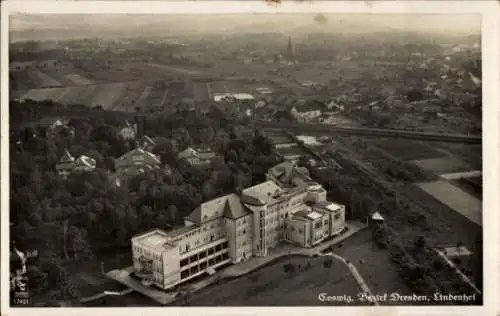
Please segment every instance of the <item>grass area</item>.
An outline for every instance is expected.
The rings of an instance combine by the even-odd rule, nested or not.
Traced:
[[[457,156],[461,160],[467,163],[474,169],[478,170],[482,170],[482,145],[472,144],[467,144],[445,143],[440,143],[438,146],[450,153]]]
[[[325,258],[290,257],[281,259],[268,266],[259,269],[239,278],[208,287],[194,294],[188,304],[190,306],[301,306],[338,305],[348,305],[344,303],[321,302],[318,298],[319,293],[326,293],[331,296],[338,295],[348,295],[355,299],[360,291],[354,278],[346,266],[335,259],[331,267],[326,269],[323,265]],[[291,263],[295,265],[296,269],[292,274],[284,272],[283,264]],[[308,271],[298,271],[298,265],[304,268],[309,260],[311,267]]]
[[[482,200],[482,177],[469,177],[465,178],[449,180],[448,180],[450,183],[458,187],[469,194],[478,199]]]
[[[336,247],[333,251],[337,254],[352,262],[357,268],[375,295],[382,295],[386,293],[397,293],[403,295],[411,295],[413,292],[406,284],[399,275],[397,266],[391,262],[389,250],[380,248],[373,240],[371,229],[366,229],[343,241],[341,248]]]
[[[447,157],[440,158],[432,158],[416,160],[412,160],[411,162],[424,170],[431,172],[438,175],[441,174],[470,171],[472,170],[471,167],[466,164],[460,160],[455,158]]]
[[[434,158],[443,156],[443,154],[435,150],[430,147],[425,145],[418,141],[401,139],[393,139],[374,140],[373,143],[378,146],[385,151],[394,156],[403,160],[413,160]]]

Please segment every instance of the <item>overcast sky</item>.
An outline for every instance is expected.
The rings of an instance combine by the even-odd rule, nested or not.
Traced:
[[[98,29],[109,28],[115,29],[142,28],[146,34],[149,27],[162,28],[178,31],[184,29],[193,31],[197,29],[207,32],[276,31],[285,31],[299,27],[305,31],[314,31],[363,32],[391,30],[421,31],[434,33],[475,34],[480,34],[480,15],[429,15],[415,14],[411,15],[393,14],[323,14],[322,18],[318,19],[316,14],[302,14],[298,13],[290,14],[237,13],[236,14],[184,15],[126,15],[122,14],[104,15],[89,14],[85,15],[66,14],[52,15],[18,15],[10,17],[10,26],[12,31],[31,29],[68,29],[85,27],[98,33]],[[88,34],[96,37],[99,34]]]

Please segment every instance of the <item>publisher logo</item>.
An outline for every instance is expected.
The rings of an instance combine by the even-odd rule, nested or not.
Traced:
[[[29,305],[30,301],[30,296],[28,288],[28,278],[25,276],[19,276],[15,278],[14,282],[13,301],[13,305],[16,306],[22,306]]]

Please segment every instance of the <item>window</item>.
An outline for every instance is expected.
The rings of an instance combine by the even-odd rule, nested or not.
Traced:
[[[327,225],[328,223],[328,219],[325,219],[324,221],[324,225]]]
[[[302,234],[303,232],[303,230],[299,228],[298,230],[299,234]]]
[[[245,235],[246,234],[246,230],[244,229],[243,228],[242,234]]]
[[[334,215],[334,220],[339,220],[340,218],[340,214],[338,213]]]
[[[189,277],[189,270],[184,270],[186,271],[182,271],[181,274],[181,279],[185,279],[185,278]]]
[[[318,223],[315,223],[314,227],[315,229],[319,229],[321,226],[321,222],[316,222]]]

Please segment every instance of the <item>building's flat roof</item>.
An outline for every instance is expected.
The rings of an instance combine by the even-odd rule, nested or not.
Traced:
[[[315,211],[313,211],[308,208],[305,208],[301,210],[292,214],[293,218],[297,219],[310,221],[314,221],[324,216],[325,215]]]
[[[155,249],[156,251],[160,251],[165,250],[171,248],[175,246],[173,243],[169,242],[169,237],[167,233],[162,230],[158,229],[153,229],[155,230],[150,231],[138,236],[134,237],[137,242],[142,245],[149,248]]]
[[[311,211],[313,212],[311,212],[306,216],[309,218],[313,220],[315,220],[322,217],[323,215],[317,212]]]
[[[272,181],[270,180],[259,184],[245,189],[244,188],[242,194],[259,200],[264,203],[268,203],[274,201],[277,193],[281,193],[284,191]]]

